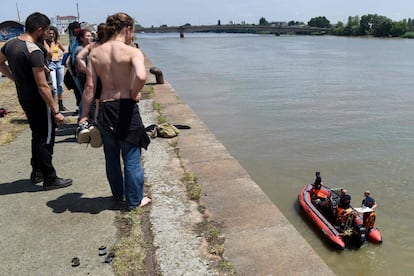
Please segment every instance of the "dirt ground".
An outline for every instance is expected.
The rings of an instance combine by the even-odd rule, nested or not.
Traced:
[[[3,117],[0,117],[0,145],[12,142],[19,133],[28,126],[27,124],[26,117],[19,103],[18,104],[16,89],[14,83],[7,78],[3,77],[0,80],[0,108],[3,108],[10,112]]]
[[[12,142],[19,133],[23,130],[28,127],[26,117],[18,101],[17,96],[16,89],[14,83],[9,79],[5,77],[0,77],[0,108],[3,108],[10,112],[3,117],[0,117],[0,145],[6,144]],[[68,35],[61,35],[60,41],[67,47],[69,40]],[[0,41],[0,48],[4,45],[5,41]]]

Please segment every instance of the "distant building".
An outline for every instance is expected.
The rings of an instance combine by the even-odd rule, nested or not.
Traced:
[[[3,40],[7,40],[14,37],[21,35],[24,31],[24,25],[16,21],[5,21],[1,23],[0,24],[0,41]]]
[[[57,27],[59,31],[59,33],[64,33],[70,23],[78,20],[79,19],[75,16],[57,16],[51,18],[51,24]]]
[[[269,23],[271,24],[269,25],[273,26],[277,26],[284,27],[288,26],[288,23],[283,21],[274,21]]]

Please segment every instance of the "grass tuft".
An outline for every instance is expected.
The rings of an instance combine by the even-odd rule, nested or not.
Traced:
[[[138,208],[130,212],[121,212],[117,217],[117,223],[119,231],[119,239],[113,250],[115,256],[113,260],[113,267],[116,275],[144,275],[145,270],[144,263],[146,255],[145,250],[145,244],[144,235],[141,229],[141,216],[144,211],[142,208]]]
[[[197,178],[194,173],[190,172],[186,173],[185,173],[182,179],[182,180],[185,184],[187,189],[187,193],[190,199],[198,201],[200,199],[201,195],[201,190],[202,192],[201,186],[198,182],[197,184]]]

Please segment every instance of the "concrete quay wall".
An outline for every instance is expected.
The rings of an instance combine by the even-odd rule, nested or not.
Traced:
[[[238,275],[335,275],[332,271],[290,223],[277,207],[271,201],[249,175],[236,159],[232,157],[223,145],[192,110],[189,106],[182,102],[171,86],[166,80],[164,84],[155,84],[155,77],[149,73],[149,81],[154,91],[154,101],[159,104],[162,115],[171,123],[192,126],[189,130],[181,131],[177,139],[177,146],[180,159],[185,171],[194,173],[202,189],[200,204],[206,207],[212,219],[220,225],[220,229],[225,236],[225,245],[224,257],[231,262]],[[145,63],[148,69],[154,66],[148,58]]]

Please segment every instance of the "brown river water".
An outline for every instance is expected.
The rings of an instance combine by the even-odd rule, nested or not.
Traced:
[[[187,34],[183,40],[176,34],[138,34],[138,42],[143,51],[164,74],[182,100],[194,110],[229,151],[243,166],[255,181],[337,275],[411,275],[414,270],[414,235],[410,232],[413,226],[414,194],[414,40],[393,39],[293,36],[206,34]],[[314,171],[320,171],[325,185],[332,187],[347,187],[354,206],[360,206],[364,191],[368,189],[377,202],[377,225],[381,230],[384,242],[380,245],[366,243],[359,250],[347,249],[339,252],[327,245],[324,239],[300,213],[296,201],[301,186],[314,181]]]

